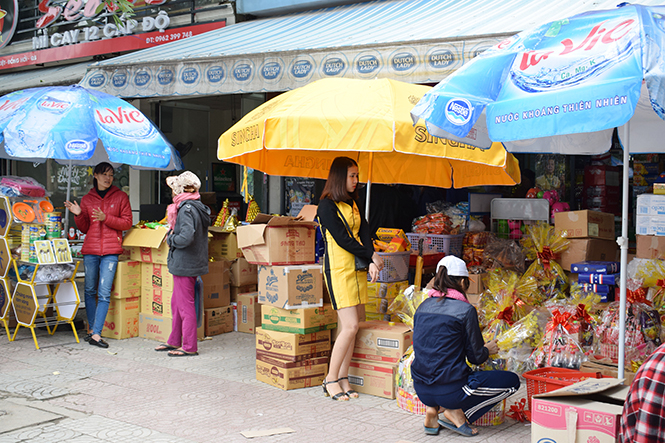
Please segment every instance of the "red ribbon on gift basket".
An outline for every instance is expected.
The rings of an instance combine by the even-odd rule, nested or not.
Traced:
[[[593,321],[591,317],[588,313],[585,304],[579,303],[581,304],[578,304],[574,318],[576,320],[583,320],[587,322],[588,323],[592,323]]]
[[[498,320],[504,320],[509,326],[513,326],[514,322],[512,318],[514,311],[514,310],[513,306],[508,306],[500,312],[499,313],[496,318]]]
[[[650,301],[646,299],[647,289],[643,287],[641,287],[636,290],[626,290],[626,301],[629,303],[643,303],[651,305]]]
[[[544,269],[548,270],[549,272],[550,268],[550,261],[555,259],[555,257],[549,246],[544,246],[542,252],[538,252],[537,254],[537,258],[542,262]]]
[[[523,398],[511,405],[509,411],[506,412],[506,415],[511,418],[520,422],[524,422],[528,420],[525,411],[527,399]]]

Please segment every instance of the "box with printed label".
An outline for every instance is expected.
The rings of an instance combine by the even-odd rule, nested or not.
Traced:
[[[165,239],[168,232],[167,228],[148,229],[150,228],[132,228],[126,232],[123,241],[122,248],[130,248],[130,260],[163,264],[167,264],[168,248]]]
[[[258,303],[258,292],[252,292],[248,293],[242,293],[237,296],[237,331],[241,332],[254,334],[257,327],[260,327],[261,323],[261,311],[260,306]]]
[[[614,214],[600,212],[588,210],[582,210],[578,211],[572,211],[555,213],[555,227],[556,231],[564,231],[567,238],[586,238],[590,237],[615,240],[615,231]]]
[[[141,293],[141,308],[140,312],[147,314],[158,316],[163,316],[168,318],[172,318],[171,300],[173,295],[172,291],[164,291],[160,289],[156,289],[142,288]]]
[[[243,294],[256,292],[258,296],[258,288],[256,284],[251,284],[245,285],[239,287],[235,286],[230,286],[230,298],[231,302],[237,302],[239,294]],[[260,308],[259,310],[259,316],[260,314]],[[260,326],[260,321],[259,324]]]
[[[636,218],[636,222],[635,231],[637,235],[646,235],[665,236],[665,215],[638,215]]]
[[[359,327],[356,337],[355,345],[353,353],[353,358],[390,363],[398,363],[400,359],[406,350],[412,343],[412,338],[413,334],[411,330],[407,325],[400,323],[392,324],[388,322],[372,320],[359,323]]]
[[[219,308],[205,309],[205,336],[212,336],[234,331],[233,330],[233,311],[231,306],[228,306]]]
[[[317,307],[288,310],[269,305],[261,305],[262,317],[262,328],[268,330],[294,333],[295,334],[305,334],[334,329],[337,325],[337,315],[330,304],[325,304],[321,307]]]
[[[651,236],[637,235],[636,238],[637,242],[636,249],[636,258],[655,259],[665,259],[665,236]]]
[[[238,244],[248,262],[263,265],[278,265],[307,264],[315,262],[315,222],[299,221],[292,217],[278,216],[271,216],[259,213],[250,225],[238,226],[237,230]]]
[[[389,399],[395,399],[395,378],[399,365],[352,358],[349,368],[349,381],[351,388],[360,393],[372,395]]]
[[[120,299],[140,296],[141,276],[141,263],[137,261],[119,261],[117,267],[111,290],[111,298]]]
[[[285,332],[267,330],[261,327],[256,327],[256,346],[257,354],[260,353],[284,360],[295,361],[304,359],[311,355],[315,355],[323,352],[327,352],[331,350],[330,330],[316,332],[308,334],[297,334]]]
[[[222,259],[208,263],[209,272],[201,277],[203,285],[204,308],[216,308],[230,305],[230,287],[229,282],[230,276],[230,267],[231,263],[225,259]]]
[[[133,337],[137,337],[139,333],[138,327],[139,323],[139,312],[140,306],[138,297],[118,299],[111,298],[107,314],[101,336],[106,338],[123,339]]]
[[[328,357],[320,357],[299,362],[281,362],[277,359],[271,358],[266,358],[257,356],[256,365],[256,380],[266,383],[284,390],[288,390],[316,386],[320,386],[328,370]]]
[[[225,259],[232,261],[243,256],[241,249],[238,246],[236,232],[226,232],[222,230],[222,227],[210,226],[207,231],[213,236],[209,238],[208,247],[209,256],[216,260]]]
[[[619,433],[619,424],[629,387],[621,385],[623,379],[606,378],[598,379],[592,378],[546,393],[534,395],[531,407],[531,442],[566,442],[570,441],[602,443],[614,443],[618,441]]]
[[[402,244],[404,248],[403,250],[411,250],[411,245],[407,237],[402,229],[394,228],[378,228],[376,231],[376,235],[379,240],[389,243],[395,238],[402,240],[401,244]]]
[[[249,263],[243,258],[239,258],[231,263],[230,285],[238,287],[253,284],[257,284],[258,280],[258,269],[257,265]]]
[[[141,289],[160,289],[164,291],[173,292],[173,275],[169,272],[166,264],[148,263],[141,263]]]
[[[594,239],[570,239],[568,248],[561,253],[560,263],[564,270],[571,271],[571,265],[575,263],[587,261],[614,261],[616,257],[618,246],[614,240]]]
[[[278,307],[284,309],[296,309],[323,305],[323,278],[321,265],[296,265],[291,266],[258,266],[258,281],[259,303]]]
[[[635,211],[636,215],[665,215],[665,196],[661,195],[649,194],[642,194],[637,196],[637,200],[636,207]]]
[[[390,283],[382,282],[368,282],[367,287],[368,297],[380,298],[389,299],[394,299],[400,292],[408,287],[408,281],[398,281],[396,282],[388,282]]]
[[[172,330],[172,319],[167,317],[150,315],[145,313],[139,313],[139,337],[154,340],[165,343],[167,341]],[[204,340],[204,325],[203,325],[197,329],[197,340]]]

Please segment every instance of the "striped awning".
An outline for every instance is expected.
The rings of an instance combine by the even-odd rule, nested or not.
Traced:
[[[437,83],[477,54],[505,38],[530,27],[590,10],[616,8],[617,0],[529,0],[379,0],[242,22],[196,36],[92,64],[82,81],[82,85],[122,97],[188,96],[277,91],[293,89],[315,80],[330,77],[363,78],[391,78],[413,83]],[[643,4],[659,4],[657,0],[647,1]]]

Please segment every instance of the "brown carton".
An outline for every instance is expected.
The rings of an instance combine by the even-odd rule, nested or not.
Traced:
[[[323,277],[321,265],[313,265],[271,266],[259,266],[258,273],[258,281],[259,303],[278,307],[284,309],[294,309],[323,306]]]
[[[349,370],[349,382],[352,388],[357,392],[395,400],[396,389],[395,388],[395,378],[399,365],[395,364],[357,359],[353,358],[350,363]]]
[[[230,302],[238,302],[238,295],[241,294],[256,292],[258,296],[258,288],[256,284],[251,284],[245,285],[239,287],[235,286],[230,286]],[[259,310],[259,316],[260,314],[260,308]],[[260,321],[258,324],[260,325]]]
[[[209,238],[208,246],[209,256],[216,260],[225,259],[232,261],[243,256],[241,249],[238,246],[236,232],[226,232],[222,231],[222,227],[210,226],[208,229],[212,237]]]
[[[487,273],[481,273],[479,274],[469,274],[469,281],[470,285],[467,291],[467,295],[472,294],[479,294],[483,293],[485,289],[483,279]]]
[[[613,240],[595,239],[570,239],[568,249],[562,252],[559,263],[565,271],[571,271],[571,264],[585,261],[614,261],[617,253],[618,247],[617,243]]]
[[[257,284],[258,280],[258,269],[257,265],[248,263],[245,258],[239,258],[231,263],[230,282],[231,286],[235,286],[238,287],[253,284]]]
[[[164,343],[167,341],[172,330],[172,319],[167,317],[150,315],[145,313],[139,313],[139,337],[157,341]],[[197,329],[197,338],[199,341],[204,339],[204,325],[203,325]]]
[[[360,322],[353,353],[353,358],[390,363],[398,363],[400,359],[406,350],[412,343],[412,331],[407,325],[400,323],[390,324],[389,322],[373,320],[372,321]]]
[[[600,212],[589,210],[582,210],[578,211],[571,211],[555,213],[555,230],[565,232],[568,238],[586,238],[591,237],[611,240],[615,240],[615,226],[613,214]]]
[[[323,331],[307,334],[298,334],[267,330],[261,327],[256,327],[256,344],[257,354],[263,354],[277,358],[282,360],[295,361],[306,359],[310,356],[330,351],[331,347],[330,336],[330,331]]]
[[[258,303],[258,292],[253,292],[249,293],[242,293],[237,296],[237,331],[247,333],[254,334],[257,327],[260,327],[261,323],[261,311],[260,306]]]
[[[256,380],[266,383],[284,390],[288,390],[316,386],[320,386],[328,370],[328,357],[320,357],[299,362],[281,362],[277,359],[261,357],[257,356],[256,365]]]
[[[325,304],[321,307],[317,307],[287,310],[268,305],[261,305],[262,315],[262,327],[263,329],[300,334],[308,334],[316,332],[334,329],[337,325],[337,315],[330,304]]]
[[[636,235],[636,258],[653,259],[665,259],[665,236],[641,235]]]
[[[205,336],[212,336],[233,331],[233,310],[231,306],[228,306],[219,308],[205,309]]]
[[[279,265],[306,264],[315,262],[315,222],[300,221],[292,217],[278,216],[271,216],[259,213],[250,225],[239,226],[237,230],[238,244],[249,263],[265,265]]]
[[[132,228],[125,233],[122,246],[130,249],[130,260],[163,264],[167,264],[168,248],[165,239],[168,232],[166,228],[151,229],[145,228]]]
[[[116,272],[111,290],[111,298],[118,299],[134,297],[140,296],[141,276],[141,263],[137,261],[118,261]]]
[[[101,336],[106,338],[123,339],[133,337],[137,337],[139,333],[139,310],[140,308],[139,297],[117,299],[111,298],[107,314]]]
[[[220,260],[208,263],[209,272],[201,277],[203,282],[203,287],[204,309],[223,307],[230,305],[230,287],[229,283],[230,267],[231,263],[225,259]]]

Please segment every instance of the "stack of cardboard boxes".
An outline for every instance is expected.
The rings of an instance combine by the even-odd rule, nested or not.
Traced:
[[[137,261],[119,261],[117,267],[116,274],[112,285],[110,305],[101,335],[107,338],[122,339],[139,336],[139,319],[141,288],[141,263]]]
[[[330,305],[323,305],[323,278],[320,265],[315,264],[315,223],[298,220],[288,217],[275,217],[259,214],[250,225],[242,226],[237,228],[238,244],[250,264],[258,265],[258,295],[245,294],[261,305],[261,327],[256,327],[256,379],[285,390],[313,386],[321,383],[327,372],[328,359],[331,347],[330,332],[336,325],[336,314]],[[242,300],[239,294],[238,306],[242,309]]]
[[[591,210],[620,215],[621,211],[621,167],[617,166],[603,165],[586,165],[584,173],[585,207]]]
[[[587,210],[560,212],[555,214],[555,231],[563,231],[570,241],[569,246],[561,255],[560,263],[565,271],[571,271],[571,264],[588,261],[615,261],[618,248],[615,237],[615,222],[613,214]]]

